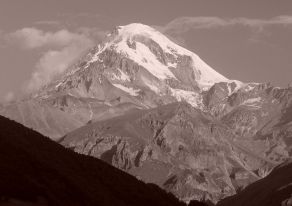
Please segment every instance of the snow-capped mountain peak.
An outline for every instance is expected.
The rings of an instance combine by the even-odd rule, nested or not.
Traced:
[[[194,53],[174,43],[164,35],[152,27],[138,23],[134,23],[124,26],[119,26],[113,32],[108,35],[108,39],[99,48],[98,52],[93,57],[91,63],[98,60],[98,55],[102,52],[109,48],[114,49],[118,52],[123,54],[145,68],[156,77],[163,80],[171,78],[176,79],[176,75],[168,68],[172,67],[178,67],[178,63],[181,59],[181,57],[189,57],[191,61],[189,62],[195,74],[195,79],[202,90],[210,87],[215,83],[224,81],[228,81],[228,79],[214,70],[197,55]]]
[[[125,26],[119,26],[109,33],[103,42],[91,50],[80,62],[75,68],[69,71],[50,86],[49,89],[45,89],[39,96],[47,97],[48,91],[55,94],[60,92],[69,94],[78,97],[95,98],[110,101],[122,94],[128,96],[147,108],[152,107],[158,104],[176,101],[186,101],[192,105],[201,108],[202,100],[200,93],[204,90],[208,90],[214,84],[220,82],[230,82],[227,78],[217,72],[207,64],[196,54],[176,44],[160,32],[149,26],[137,23],[133,23]],[[108,95],[109,91],[113,91],[113,96]]]
[[[159,44],[159,45],[163,50],[164,51],[173,54],[173,53],[184,54],[187,52],[186,49],[183,48],[174,43],[161,33],[153,28],[149,26],[138,23],[135,23],[124,26],[122,26],[118,27],[118,37],[120,37],[124,40],[128,40],[132,41],[135,36],[143,36],[152,40]]]

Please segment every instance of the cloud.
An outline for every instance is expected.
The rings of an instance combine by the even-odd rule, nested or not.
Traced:
[[[27,84],[27,91],[31,92],[38,89],[42,86],[50,82],[53,78],[62,73],[71,65],[86,51],[90,48],[101,38],[102,32],[96,33],[99,29],[92,30],[83,28],[75,32],[71,32],[65,29],[53,32],[48,32],[33,27],[29,28],[24,28],[16,31],[7,35],[8,41],[13,43],[22,48],[28,50],[33,50],[38,49],[44,53],[42,55],[36,64],[35,70],[32,74],[30,79]]]
[[[261,27],[275,25],[284,25],[282,26],[288,25],[292,26],[292,16],[278,16],[273,18],[265,20],[266,19],[255,19],[243,18],[239,18],[231,20],[232,23],[235,24],[240,24],[251,27]]]
[[[225,20],[218,17],[179,17],[170,22],[166,25],[162,27],[162,30],[165,31],[171,31],[176,32],[180,31],[180,33],[183,33],[191,29],[207,29],[217,27],[224,26],[228,24]]]
[[[109,32],[108,30],[98,28],[94,27],[81,27],[77,28],[77,30],[78,32],[90,37],[90,38],[96,42],[99,42],[103,40]]]
[[[84,40],[88,41],[88,37],[82,34],[75,33],[69,32],[70,31],[64,29],[54,32],[45,32],[42,30],[36,28],[30,27],[32,28],[25,28],[21,29],[9,34],[7,40],[12,42],[20,46],[25,49],[34,49],[48,46],[52,46],[61,47],[69,45],[77,41],[78,42]]]
[[[292,16],[279,16],[269,19],[257,19],[241,17],[237,18],[227,18],[213,17],[201,16],[199,17],[180,17],[173,20],[164,26],[160,26],[161,30],[164,32],[177,34],[186,32],[193,29],[211,29],[230,26],[239,25],[248,27],[254,29],[261,30],[265,27],[270,26],[280,25],[285,26],[292,26]]]
[[[61,74],[81,56],[81,54],[92,46],[92,41],[84,41],[82,42],[77,42],[73,44],[66,46],[60,50],[50,50],[45,52],[40,59],[36,65],[36,70],[32,74],[31,78],[27,85],[28,92],[36,90],[42,86],[48,83],[55,77],[60,74]]]
[[[36,25],[43,25],[54,26],[58,26],[62,24],[58,21],[54,20],[43,20],[41,21],[37,21],[33,23]]]
[[[4,102],[10,102],[14,100],[15,98],[15,94],[14,93],[10,91],[11,92],[8,92],[5,94],[3,98]]]

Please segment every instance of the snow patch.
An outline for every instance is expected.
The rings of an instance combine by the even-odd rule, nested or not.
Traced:
[[[257,102],[261,102],[262,98],[261,100],[261,97],[256,97],[258,98],[251,98],[246,100],[241,104],[251,104]]]
[[[110,44],[111,43],[106,42],[102,47],[99,43],[97,52],[91,57],[91,58],[87,63],[85,66],[86,69],[90,64],[95,62],[99,60],[99,54],[100,54],[107,49]]]
[[[229,96],[236,92],[240,89],[246,84],[242,82],[237,80],[229,80],[227,85],[228,87],[228,94]],[[235,88],[231,88],[232,83],[233,84],[235,84]]]
[[[125,86],[120,84],[114,84],[112,85],[128,93],[133,96],[138,96],[139,94],[137,93],[141,90],[139,89],[135,89],[128,87]]]
[[[75,97],[77,96],[73,95],[69,90],[68,95],[70,96]]]
[[[254,89],[255,87],[256,86],[247,85],[244,89],[245,92],[248,92]]]
[[[121,70],[119,69],[117,70],[120,72],[121,76],[121,80],[128,81],[130,81],[130,77]]]
[[[157,94],[161,93],[160,92],[160,89],[156,86],[150,83],[146,82],[145,81],[145,85],[148,87]]]
[[[146,86],[157,94],[161,93],[160,92],[159,85],[157,85],[153,82],[142,76],[141,79],[142,81],[145,85]]]
[[[177,63],[174,63],[168,62],[168,67],[171,67],[176,68],[177,67]]]
[[[248,99],[241,103],[241,105],[244,105],[253,107],[257,108],[261,108],[260,105],[262,98],[260,97],[256,97],[258,98],[252,98]]]
[[[126,41],[120,41],[116,46],[116,50],[121,53],[126,55],[126,56],[145,68],[147,70],[153,75],[159,79],[163,79],[161,80],[172,78],[176,78],[173,73],[169,70],[167,66],[163,65],[157,58],[150,50],[147,46],[139,42],[136,42],[136,49],[134,50],[132,49],[128,46]],[[147,61],[143,60],[146,59]]]
[[[237,80],[229,80],[228,83],[228,89],[229,95],[230,95],[241,90],[245,92],[247,92],[251,91],[258,85],[260,84],[258,83],[253,82],[249,83],[244,83]],[[231,84],[234,83],[236,84],[236,86],[233,90],[232,92]]]
[[[113,74],[113,80],[119,80],[126,81],[130,81],[130,77],[128,75],[118,68],[117,67],[117,71],[118,71],[120,75],[119,76],[114,73]]]
[[[202,103],[202,99],[201,99],[200,95],[192,91],[187,91],[179,89],[176,89],[170,88],[171,94],[179,101],[180,101],[184,100],[190,104],[195,107],[199,107]]]
[[[88,119],[92,120],[93,116],[93,111],[90,103],[88,104],[90,113],[90,118]]]
[[[240,81],[236,80],[229,80],[227,84],[228,90],[228,95],[230,95],[241,90],[245,92],[247,92],[251,91],[258,85],[260,84],[258,83],[253,83],[255,82],[249,83],[244,83]],[[232,84],[234,84],[235,83],[236,87],[232,89]]]
[[[58,83],[55,87],[57,90],[58,88],[58,87],[62,85],[63,82]]]
[[[200,75],[198,79],[197,80],[202,89],[206,88],[206,87],[210,88],[214,83],[223,82],[229,81],[228,80],[228,79],[213,69],[198,56],[195,54],[191,52],[190,54],[187,54],[192,57],[193,63],[193,67],[195,74],[198,70],[200,74]]]

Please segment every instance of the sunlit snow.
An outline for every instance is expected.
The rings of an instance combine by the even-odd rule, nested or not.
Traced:
[[[130,81],[130,77],[124,72],[118,68],[117,69],[119,73],[119,75],[118,75],[114,73],[113,74],[113,80],[119,80],[126,81]]]
[[[122,53],[126,55],[137,63],[142,66],[147,70],[153,75],[159,79],[176,78],[173,73],[169,70],[167,66],[163,65],[157,58],[150,50],[148,47],[141,43],[137,42],[136,45],[136,49],[134,50],[128,47],[126,41],[120,41],[122,42],[118,43],[116,48],[118,52]],[[148,61],[143,61],[143,59],[145,59]]]
[[[113,84],[114,86],[128,93],[133,96],[138,96],[139,94],[137,93],[141,90],[138,89],[135,89],[128,87],[125,86],[120,84]]]
[[[184,100],[193,106],[196,107],[200,106],[201,101],[202,101],[199,95],[196,93],[192,91],[187,91],[179,89],[176,89],[170,88],[170,90],[173,96],[179,101],[180,101]]]
[[[224,82],[228,81],[228,79],[214,70],[208,65],[198,56],[192,52],[174,43],[165,36],[156,30],[146,25],[141,24],[137,23],[133,23],[125,26],[120,26],[118,31],[118,35],[112,40],[101,47],[100,45],[98,52],[92,57],[92,59],[88,62],[91,63],[98,60],[98,56],[100,53],[108,48],[115,48],[119,52],[125,54],[126,56],[145,68],[152,74],[159,79],[176,78],[174,74],[169,70],[169,67],[176,67],[178,63],[168,63],[167,66],[161,63],[157,58],[150,50],[147,46],[139,42],[136,42],[136,49],[133,49],[128,46],[127,41],[132,39],[136,35],[142,35],[158,43],[165,53],[169,53],[176,57],[179,55],[184,56],[182,55],[191,56],[193,63],[193,68],[195,72],[201,74],[198,75],[196,80],[199,84],[199,86],[203,89],[207,87],[208,88],[217,82]]]

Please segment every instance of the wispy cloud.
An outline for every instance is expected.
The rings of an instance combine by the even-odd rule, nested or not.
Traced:
[[[278,16],[273,18],[267,19],[258,19],[241,17],[237,18],[229,18],[211,17],[201,16],[199,17],[180,17],[173,20],[164,26],[160,26],[160,28],[163,32],[174,33],[183,33],[193,29],[211,29],[230,26],[239,25],[249,27],[253,29],[262,30],[264,27],[276,25],[288,26],[292,26],[292,16]]]
[[[6,93],[3,98],[4,102],[10,102],[14,100],[15,98],[15,94],[12,92],[10,91]]]
[[[16,44],[21,46],[24,49],[32,49],[44,47],[49,46],[63,47],[71,44],[77,41],[78,42],[84,40],[88,41],[88,37],[84,36],[83,34],[79,34],[70,32],[67,30],[61,30],[54,32],[46,32],[42,30],[32,27],[30,28],[25,28],[21,29],[9,34],[7,39],[12,42]]]
[[[56,26],[61,25],[61,22],[54,20],[40,20],[42,21],[37,21],[33,23],[36,25],[43,25]]]
[[[61,30],[65,28],[68,28],[64,23],[62,20],[41,20],[33,22],[32,26],[39,28],[37,29],[42,29],[47,31],[52,30]]]
[[[36,64],[36,68],[27,84],[27,90],[30,92],[35,90],[46,84],[52,80],[55,76],[62,73],[84,52],[94,45],[101,37],[103,33],[97,29],[92,30],[87,28],[80,28],[78,31],[72,32],[65,29],[53,32],[44,31],[37,28],[32,27],[30,28],[24,28],[16,31],[7,35],[7,40],[17,45],[26,50],[30,50],[41,49],[43,53],[39,60]]]

